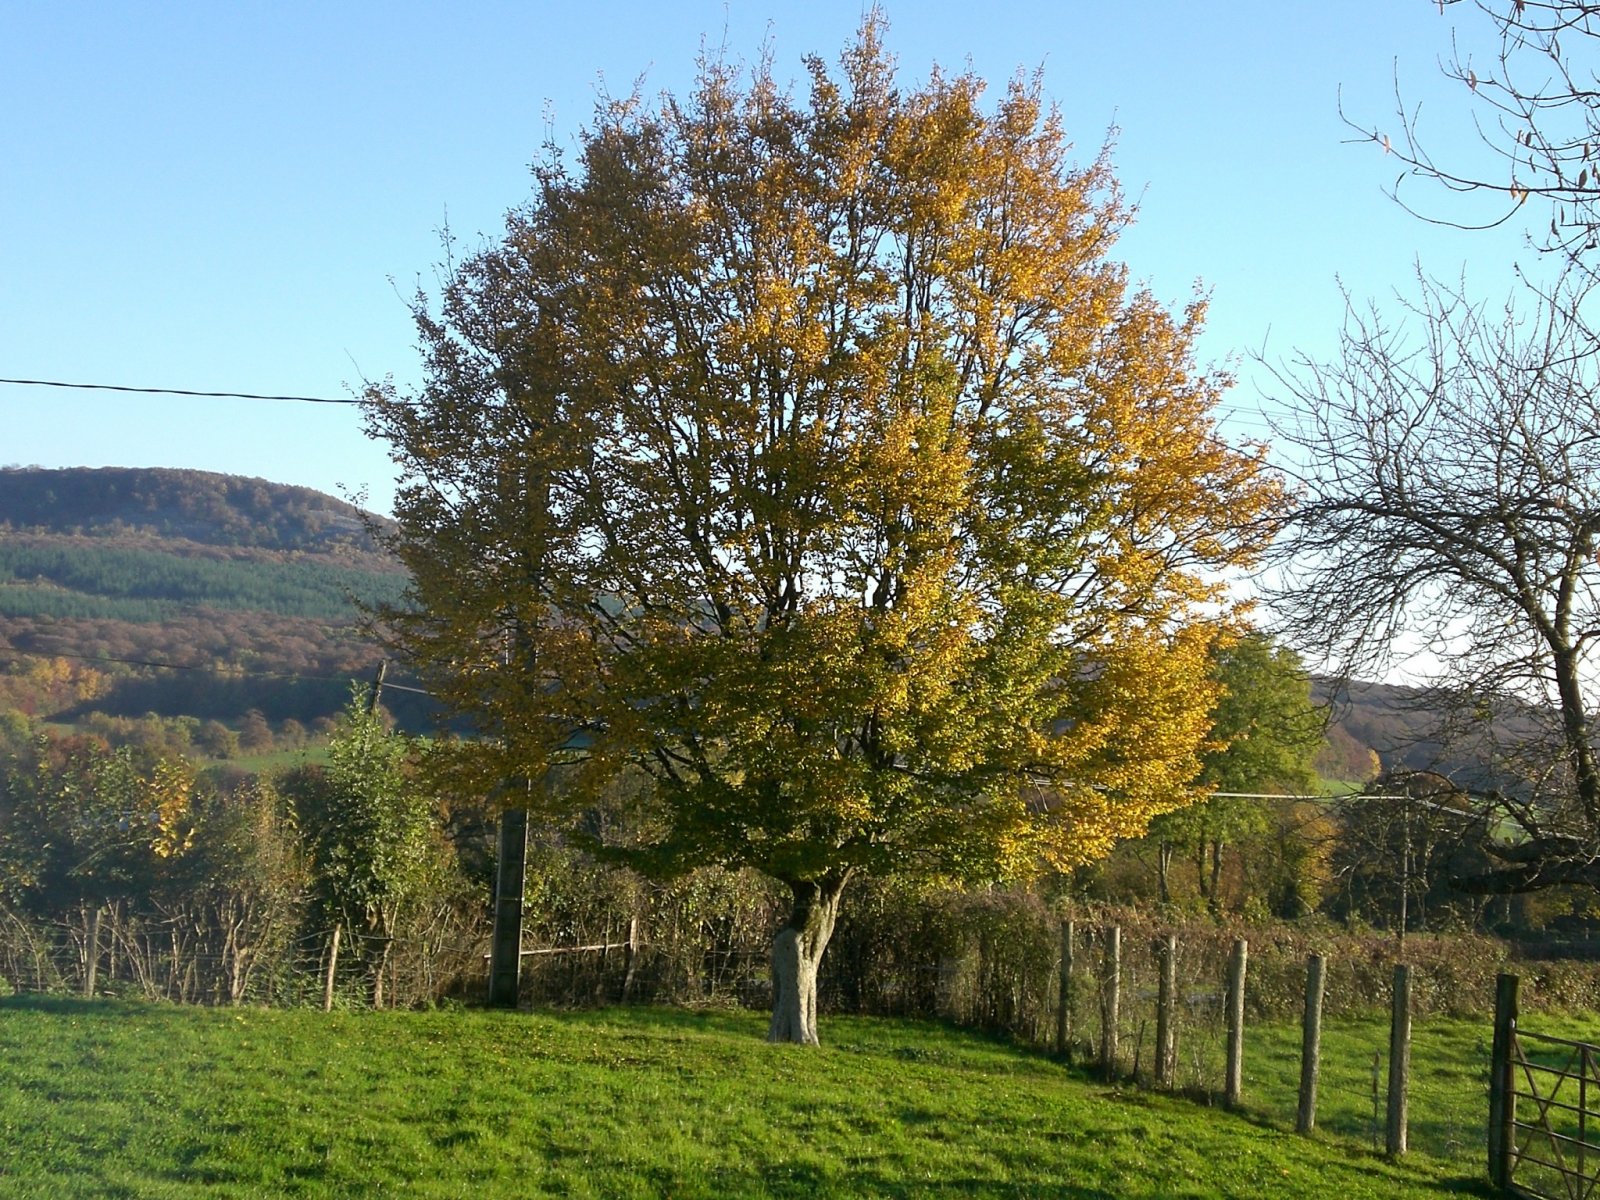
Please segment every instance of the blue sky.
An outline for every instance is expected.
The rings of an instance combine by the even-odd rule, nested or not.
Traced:
[[[804,53],[835,57],[861,20],[859,0],[536,3],[57,3],[0,7],[0,377],[347,398],[363,378],[415,382],[418,362],[404,296],[432,282],[446,221],[468,248],[497,233],[505,210],[525,199],[546,126],[565,144],[588,118],[599,90],[685,91],[703,43],[748,58],[769,42],[780,74],[799,78]],[[1160,298],[1181,304],[1199,282],[1213,297],[1205,358],[1240,360],[1223,427],[1239,437],[1264,437],[1271,383],[1249,352],[1331,354],[1343,306],[1339,280],[1361,302],[1406,289],[1416,264],[1490,297],[1506,293],[1513,263],[1543,269],[1516,229],[1473,234],[1426,225],[1385,198],[1400,165],[1340,123],[1338,104],[1365,123],[1393,130],[1395,76],[1439,149],[1478,158],[1464,95],[1438,75],[1454,29],[1467,47],[1483,43],[1484,21],[1470,4],[1440,10],[1432,0],[1148,0],[1144,3],[901,3],[886,4],[890,45],[907,80],[925,77],[932,63],[972,68],[995,83],[1036,66],[1086,159],[1115,123],[1117,174],[1142,211],[1118,251]],[[353,407],[68,392],[0,385],[0,464],[180,466],[247,474],[389,504],[393,476],[382,447],[365,441]],[[1465,213],[1448,196],[1417,190],[1442,216]]]

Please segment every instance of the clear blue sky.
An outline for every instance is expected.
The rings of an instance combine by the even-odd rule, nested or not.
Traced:
[[[419,377],[404,294],[431,283],[445,221],[470,246],[497,233],[505,210],[525,199],[547,120],[564,143],[589,118],[598,88],[684,91],[703,41],[749,58],[769,39],[780,74],[800,77],[802,54],[836,55],[861,20],[859,0],[534,3],[59,3],[0,6],[0,377],[345,398],[362,379]],[[1118,175],[1142,212],[1119,252],[1160,297],[1179,304],[1199,281],[1214,297],[1205,357],[1331,352],[1343,305],[1338,279],[1360,300],[1405,288],[1414,264],[1502,296],[1514,261],[1536,265],[1518,230],[1475,235],[1430,227],[1398,209],[1382,192],[1400,168],[1372,145],[1350,145],[1336,107],[1392,130],[1395,74],[1442,146],[1472,153],[1465,98],[1438,77],[1455,26],[1468,44],[1482,40],[1483,22],[1469,4],[1440,11],[1433,0],[1147,0],[1143,3],[902,1],[884,6],[902,75],[923,78],[932,63],[972,67],[995,83],[1037,66],[1086,158],[1116,124]],[[390,503],[393,476],[382,448],[365,441],[353,407],[64,392],[0,385],[0,464],[177,466],[234,472]],[[1262,437],[1260,370],[1243,358],[1225,429]]]

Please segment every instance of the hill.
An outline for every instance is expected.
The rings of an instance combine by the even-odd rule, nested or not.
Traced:
[[[1330,742],[1371,749],[1383,771],[1422,771],[1442,774],[1466,789],[1518,792],[1523,785],[1507,754],[1520,746],[1530,746],[1551,727],[1552,717],[1522,702],[1501,698],[1491,703],[1448,690],[1392,684],[1314,680],[1313,699],[1330,707]]]
[[[75,721],[94,711],[112,717],[189,717],[239,723],[253,710],[271,721],[308,724],[337,710],[346,698],[349,678],[370,676],[382,652],[362,627],[362,606],[401,600],[407,575],[381,545],[382,521],[343,501],[306,488],[188,469],[0,469],[0,708],[14,707],[41,718]]]
[[[25,531],[46,534],[120,538],[138,534],[217,547],[240,547],[337,553],[342,549],[371,553],[380,550],[369,531],[376,519],[348,503],[308,488],[194,470],[124,468],[0,469],[0,532]]]

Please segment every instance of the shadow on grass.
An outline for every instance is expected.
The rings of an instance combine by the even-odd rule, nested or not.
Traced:
[[[593,1028],[597,1021],[616,1029],[651,1033],[718,1034],[758,1040],[765,1039],[766,1014],[744,1010],[714,1009],[687,1009],[662,1006],[618,1006],[597,1008],[537,1009],[519,1014],[587,1028]]]
[[[0,998],[0,1012],[34,1012],[54,1016],[93,1018],[113,1018],[136,1014],[143,1020],[164,1018],[181,1021],[194,1009],[142,1000],[127,1000],[116,998],[86,998],[53,994],[26,993]]]

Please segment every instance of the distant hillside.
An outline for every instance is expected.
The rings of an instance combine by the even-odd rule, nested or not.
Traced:
[[[1359,744],[1368,747],[1377,754],[1385,771],[1401,768],[1429,769],[1438,755],[1439,745],[1429,736],[1435,723],[1424,707],[1424,694],[1420,689],[1397,685],[1354,682],[1345,687],[1320,679],[1313,682],[1313,697],[1318,704],[1332,705],[1332,723]]]
[[[11,534],[0,536],[0,614],[11,616],[95,617],[138,622],[161,621],[195,608],[268,612],[276,615],[342,621],[352,617],[352,596],[367,602],[398,602],[404,590],[406,577],[368,551],[358,561],[332,554],[300,554],[288,559],[247,556],[210,557],[187,545],[153,541],[132,545],[118,544],[114,539]]]
[[[263,480],[191,470],[120,468],[72,469],[4,468],[0,470],[0,529],[104,537],[141,532],[213,546],[316,550],[341,546],[368,552],[378,550],[367,530],[363,512],[352,505],[308,488],[270,483]]]
[[[350,677],[369,677],[382,652],[362,630],[362,606],[400,602],[408,577],[372,534],[377,521],[343,501],[306,488],[198,471],[118,468],[53,470],[0,468],[0,685],[0,707],[27,694],[18,679],[39,675],[41,659],[86,664],[100,679],[71,699],[59,689],[34,701],[38,715],[73,720],[91,710],[119,716],[195,716],[234,721],[253,708],[273,720],[311,721],[337,709],[345,700]]]
[[[1451,732],[1452,699],[1433,690],[1403,685],[1355,682],[1341,688],[1326,680],[1315,680],[1312,693],[1319,704],[1332,704],[1332,725],[1339,735],[1375,752],[1384,771],[1405,770],[1438,772],[1464,788],[1518,791],[1519,780],[1498,774],[1490,764],[1500,756],[1495,749],[1517,745],[1532,735],[1538,723],[1531,709],[1505,702],[1496,706],[1492,720]]]
[[[121,718],[194,716],[240,725],[252,709],[276,724],[290,719],[308,725],[344,704],[350,680],[370,678],[384,652],[363,632],[360,606],[400,601],[408,578],[372,534],[375,519],[343,501],[306,488],[199,471],[119,468],[57,470],[0,468],[0,717],[9,706],[43,717],[77,722],[93,711]],[[1434,735],[1437,718],[1418,689],[1363,683],[1337,700],[1323,771],[1356,783],[1371,776],[1374,752],[1384,768],[1440,769],[1466,783],[1482,782],[1470,752],[1445,749]],[[429,724],[427,702],[397,692],[390,704],[412,729]],[[1326,703],[1331,687],[1317,683],[1317,698]]]

